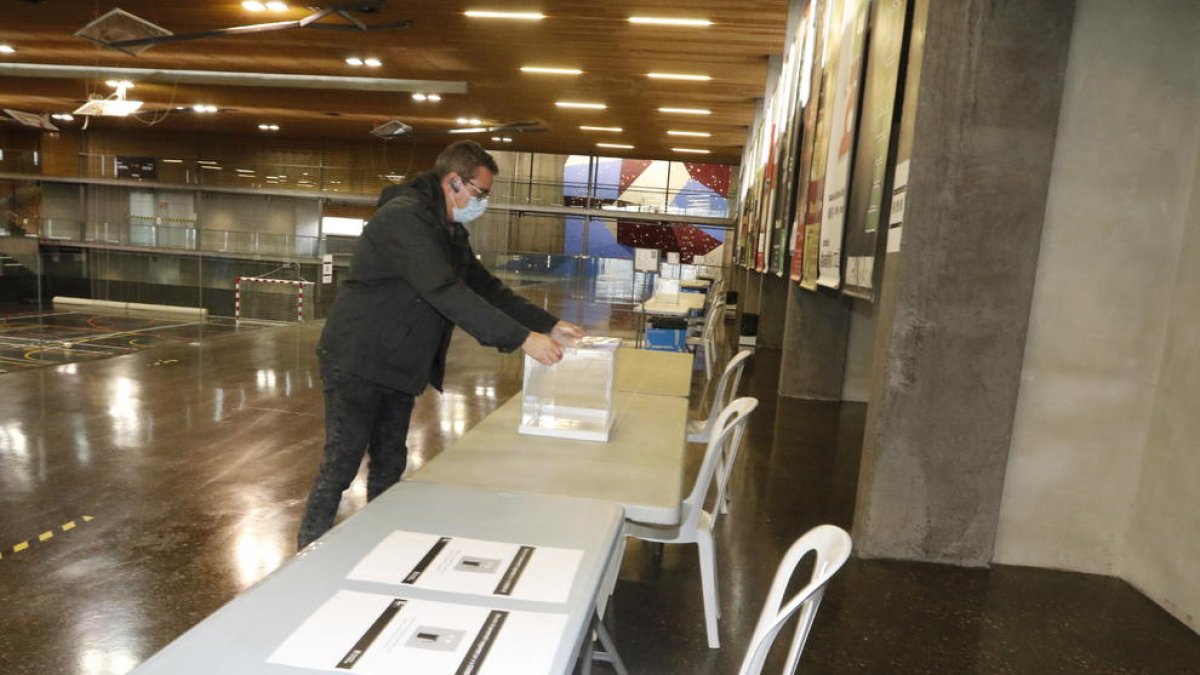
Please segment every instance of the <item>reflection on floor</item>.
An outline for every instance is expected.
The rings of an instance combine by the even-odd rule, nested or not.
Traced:
[[[193,345],[167,342],[151,350],[108,359],[9,373],[0,380],[0,592],[0,674],[110,675],[126,671],[289,559],[301,506],[320,457],[323,413],[314,349],[319,324],[247,332]],[[802,664],[804,673],[1188,673],[1200,665],[1200,638],[1120,580],[1009,566],[975,570],[852,559],[828,593]],[[668,547],[661,561],[631,541],[614,599],[611,620],[621,652],[635,674],[731,673],[735,671],[780,554],[795,537],[818,522],[851,523],[865,408],[860,404],[805,403],[776,397],[778,354],[763,350],[751,362],[744,388],[761,399],[734,484],[734,506],[718,532],[724,647],[713,652],[705,646],[696,556],[693,547]],[[418,400],[410,442],[414,466],[435,455],[520,388],[521,358],[485,349],[457,334],[446,394],[427,393]],[[534,283],[521,291],[572,318],[582,318],[596,332],[629,336],[633,324],[627,307],[585,302],[583,292]],[[360,479],[343,505],[343,517],[362,508],[366,493]],[[175,361],[170,368],[147,367],[155,362]]]
[[[191,343],[263,328],[268,324],[235,321],[229,318],[213,318],[201,320],[150,314],[143,312],[99,313],[87,311],[49,311],[0,314],[0,374],[26,369],[108,358],[167,344]]]

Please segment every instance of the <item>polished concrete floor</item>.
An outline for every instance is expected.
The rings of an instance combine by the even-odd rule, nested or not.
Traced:
[[[293,553],[297,521],[320,456],[322,429],[320,386],[313,349],[319,324],[204,339],[204,334],[120,357],[0,374],[0,655],[0,675],[107,675],[125,672],[277,567]],[[1005,566],[984,570],[852,559],[829,589],[801,667],[805,673],[1200,673],[1200,637],[1117,579]],[[779,557],[795,537],[819,522],[851,523],[865,405],[806,403],[775,396],[779,355],[762,349],[748,367],[745,391],[761,399],[734,482],[735,505],[718,532],[724,618],[720,651],[705,646],[695,549],[668,546],[660,560],[647,547],[630,542],[609,618],[623,656],[634,674],[734,674]],[[447,392],[420,397],[409,442],[414,466],[433,456],[520,388],[521,357],[484,350],[460,334],[455,341]],[[630,336],[633,322],[627,306],[587,302],[587,289],[528,283],[521,291],[602,333]],[[362,507],[366,493],[360,480],[342,503],[345,517]]]

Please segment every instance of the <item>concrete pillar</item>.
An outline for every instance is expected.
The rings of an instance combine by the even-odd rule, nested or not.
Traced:
[[[838,294],[822,290],[815,292],[804,290],[797,284],[788,282],[789,289],[784,316],[783,348],[779,380],[779,396],[814,400],[839,401],[842,395],[852,301]]]
[[[793,285],[789,280],[770,274],[756,276],[761,289],[757,341],[757,347],[769,349],[781,349],[784,344],[784,332],[789,286]]]
[[[959,2],[929,2],[915,121],[902,250],[888,256],[880,307],[874,377],[864,447],[854,531],[859,555],[983,566],[991,561],[1016,402],[1074,11],[1074,3],[1037,0],[963,0]]]

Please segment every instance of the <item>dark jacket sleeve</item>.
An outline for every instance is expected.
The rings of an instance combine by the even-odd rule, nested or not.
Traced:
[[[515,293],[486,269],[475,256],[471,255],[466,277],[467,284],[480,296],[512,318],[532,331],[546,333],[552,330],[558,318]]]
[[[465,330],[482,344],[510,351],[521,347],[530,330],[490,303],[470,288],[454,272],[443,243],[438,238],[437,225],[410,211],[395,219],[389,226],[376,229],[375,244],[381,247],[382,258],[388,261],[396,275],[404,279],[424,301],[444,317]]]

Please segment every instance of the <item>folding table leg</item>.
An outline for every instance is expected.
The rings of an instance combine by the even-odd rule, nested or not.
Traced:
[[[629,675],[628,670],[616,650],[615,645],[604,623],[598,616],[593,616],[593,627],[599,640],[605,651],[601,652],[593,651],[592,655],[598,660],[611,664],[618,675]],[[590,673],[590,658],[585,660],[587,673]]]

